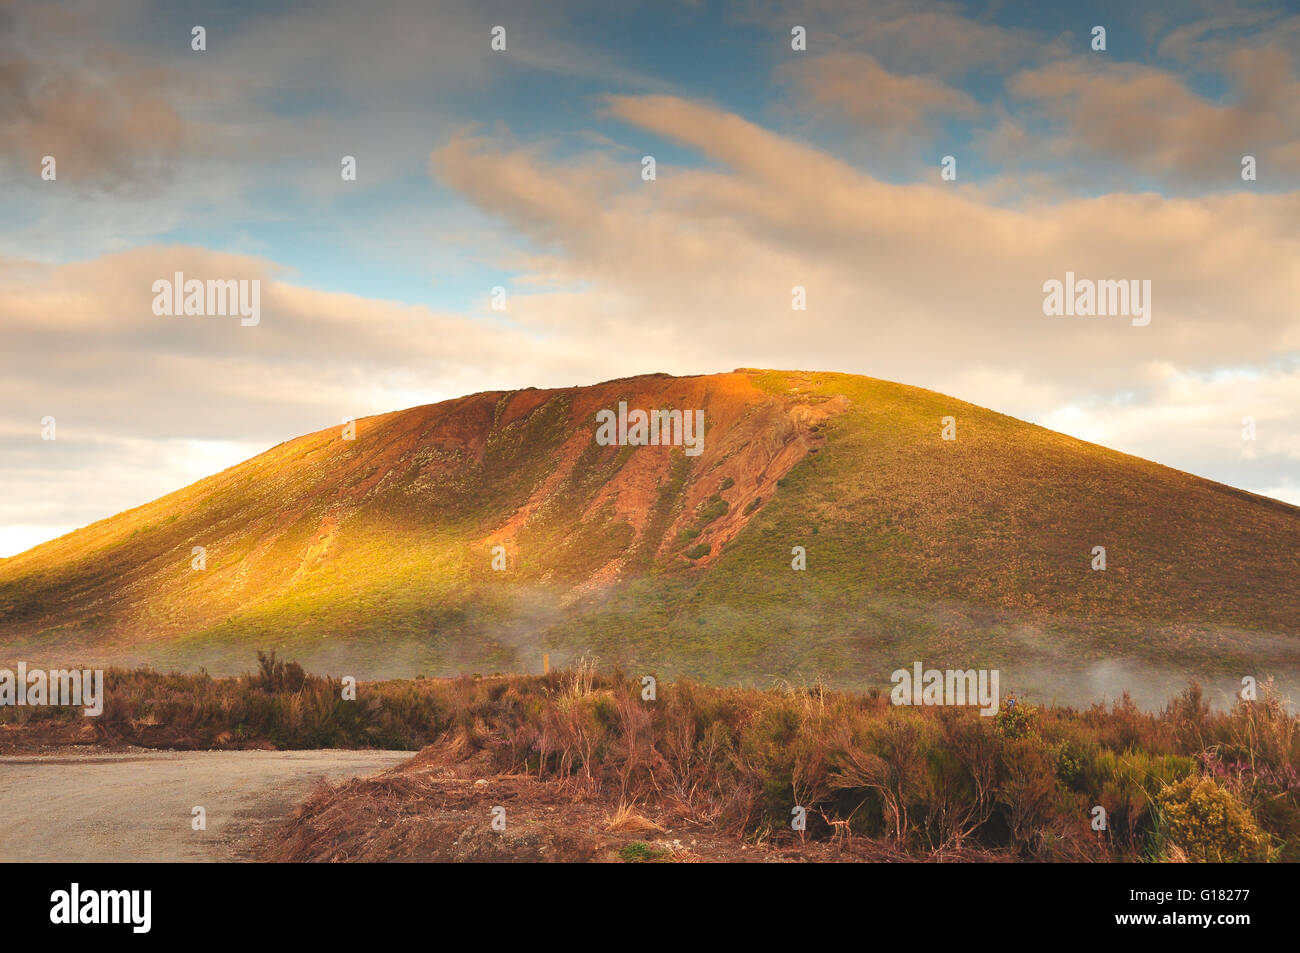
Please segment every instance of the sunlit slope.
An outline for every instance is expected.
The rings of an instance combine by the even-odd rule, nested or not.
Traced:
[[[1299,509],[1066,437],[930,391],[850,375],[744,371],[689,379],[652,375],[579,388],[480,394],[358,421],[355,441],[336,428],[302,437],[167,497],[0,562],[0,654],[76,652],[224,669],[244,667],[254,647],[278,647],[303,659],[371,675],[535,669],[546,651],[557,664],[583,653],[665,672],[731,680],[824,675],[841,684],[872,684],[912,660],[1048,669],[1116,660],[1186,669],[1295,664],[1300,654]],[[594,441],[596,412],[623,402],[634,408],[703,408],[707,431],[699,457],[675,447],[602,447]],[[1092,570],[1094,546],[1106,547],[1107,570]],[[945,416],[956,417],[956,440],[940,439]],[[792,570],[793,547],[805,548],[807,569]],[[206,569],[191,568],[195,546],[206,549]],[[506,569],[493,570],[494,546],[504,546]]]

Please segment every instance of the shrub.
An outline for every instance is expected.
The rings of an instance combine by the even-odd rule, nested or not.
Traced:
[[[1035,728],[1038,712],[1035,707],[1017,701],[1014,697],[1006,700],[1000,707],[994,718],[996,728],[1006,738],[1014,740],[1033,736],[1036,732]]]
[[[1004,775],[996,793],[996,803],[1013,845],[1024,855],[1038,857],[1047,846],[1058,792],[1052,753],[1028,736],[1008,741],[1003,752]]]
[[[277,660],[274,649],[269,656],[260,651],[257,653],[259,672],[251,678],[254,684],[263,691],[270,693],[301,691],[307,679],[306,673],[298,663]]]
[[[646,863],[659,861],[668,856],[668,852],[654,848],[644,842],[635,841],[623,846],[618,853],[619,858],[626,863]]]
[[[1071,789],[1076,789],[1084,774],[1085,760],[1085,753],[1079,749],[1077,745],[1069,741],[1065,741],[1056,746],[1056,774],[1061,783]]]
[[[1222,862],[1263,861],[1268,859],[1269,847],[1267,835],[1261,832],[1253,818],[1238,798],[1211,779],[1203,776],[1190,776],[1175,784],[1166,786],[1156,798],[1161,817],[1160,833],[1167,846],[1166,857],[1172,859],[1181,855],[1194,862]]]
[[[729,509],[729,505],[720,495],[715,493],[701,507],[698,514],[699,525],[704,525],[726,514]]]

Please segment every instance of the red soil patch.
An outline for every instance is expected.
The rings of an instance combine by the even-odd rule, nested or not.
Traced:
[[[703,528],[696,542],[710,544],[711,552],[697,562],[701,565],[716,557],[724,544],[736,536],[758,510],[775,494],[777,482],[824,440],[814,428],[849,406],[843,397],[815,402],[775,397],[755,387],[749,375],[734,373],[691,378],[639,377],[561,391],[529,391],[511,398],[506,411],[512,418],[541,406],[548,397],[562,394],[571,401],[573,433],[555,457],[553,472],[506,521],[478,542],[485,547],[512,539],[572,473],[579,457],[594,441],[596,412],[615,409],[622,400],[631,409],[705,410],[705,431],[702,453],[693,459],[677,513],[662,540],[656,542],[659,557],[671,551],[681,531],[696,522],[698,509],[719,491],[729,510]],[[614,517],[630,525],[640,540],[664,484],[669,480],[673,457],[684,452],[679,446],[638,447],[587,505],[581,519],[594,519],[611,507]],[[616,559],[595,572],[583,589],[616,580],[622,561]],[[614,445],[602,451],[608,463],[623,449]]]

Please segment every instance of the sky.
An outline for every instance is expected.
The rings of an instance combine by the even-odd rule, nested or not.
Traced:
[[[858,373],[925,387],[1221,482],[1300,505],[1300,7],[1289,2],[1051,3],[820,0],[808,3],[458,2],[0,2],[0,557],[161,496],[291,438],[356,418],[485,390],[578,385],[642,373],[699,374],[757,366]],[[260,281],[260,317],[155,314],[153,283],[180,272],[187,278]],[[1064,277],[1151,282],[1149,325],[1118,315],[1044,314],[1044,284]],[[355,157],[356,179],[343,178],[343,156]],[[806,310],[792,308],[794,287],[805,289]]]

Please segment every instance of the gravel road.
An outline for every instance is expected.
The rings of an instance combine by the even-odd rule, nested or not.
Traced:
[[[284,817],[323,778],[333,781],[378,773],[409,759],[410,752],[333,750],[259,751],[138,751],[122,754],[80,752],[0,757],[0,862],[22,861],[108,862],[137,861],[248,861],[249,842],[260,826]],[[197,805],[206,809],[206,831],[192,830],[192,809]]]

